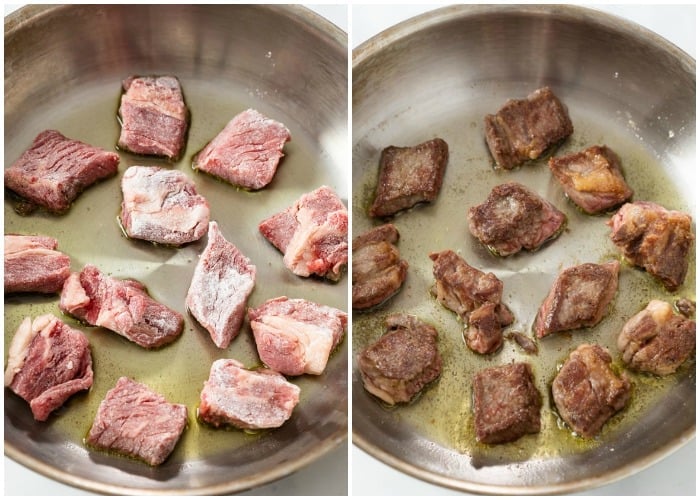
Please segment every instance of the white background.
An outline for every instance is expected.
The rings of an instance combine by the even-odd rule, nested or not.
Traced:
[[[696,495],[696,463],[695,438],[690,443],[657,464],[633,476],[609,485],[579,493],[585,495]],[[352,469],[351,488],[352,495],[397,495],[401,496],[438,495],[455,495],[463,493],[436,486],[414,478],[385,465],[353,445],[351,456]],[[694,58],[696,53],[695,27],[695,8],[693,4],[685,6],[621,5],[615,6],[590,6],[631,20],[656,32],[682,49]],[[440,6],[434,3],[429,5],[415,5],[351,6],[352,27],[351,42],[353,49],[385,29],[404,20]],[[648,71],[655,71],[651,65]]]

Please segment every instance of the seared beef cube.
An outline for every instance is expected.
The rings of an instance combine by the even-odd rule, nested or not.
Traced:
[[[70,257],[56,250],[58,243],[54,238],[43,236],[5,235],[4,240],[4,293],[24,292],[55,293],[61,290],[64,282],[70,274]]]
[[[140,459],[153,466],[162,464],[172,452],[187,424],[187,409],[185,405],[169,403],[163,396],[155,392],[145,385],[122,376],[100,404],[86,441],[90,446]]]
[[[35,419],[39,421],[47,420],[51,412],[57,409],[75,393],[89,389],[93,383],[92,359],[87,339],[83,333],[70,327],[51,314],[46,314],[32,320],[28,317],[24,319],[13,338],[8,351],[8,362],[5,374],[5,386],[28,402]]]
[[[570,354],[553,381],[552,392],[555,404],[560,416],[575,433],[588,438],[595,436],[610,417],[626,406],[631,394],[631,385],[625,374],[617,376],[610,366],[612,358],[606,349],[598,345],[582,344]]]
[[[390,405],[409,402],[430,382],[438,378],[442,369],[442,360],[437,347],[438,332],[433,327],[410,315],[397,313],[389,316],[386,321],[387,331],[382,337],[363,351],[358,357],[359,370],[365,389]]]
[[[133,166],[126,170],[121,183],[123,198],[120,220],[127,235],[132,238],[170,245],[180,245],[198,240],[207,232],[210,214],[209,204],[205,198],[197,193],[194,182],[181,172],[157,167]]]
[[[299,400],[300,391],[299,387],[287,381],[283,375],[269,369],[249,370],[245,369],[243,364],[233,359],[218,359],[212,365],[209,378],[205,383],[200,395],[200,404],[198,408],[198,419],[216,427],[229,425],[244,429],[262,429],[279,427],[290,418],[293,411]]]
[[[597,214],[608,210],[620,205],[632,196],[633,192],[627,184],[622,174],[620,160],[616,153],[606,146],[593,146],[583,151],[550,159],[548,165],[554,176],[562,185],[567,196],[584,211],[590,214]]]
[[[535,322],[534,329],[536,336],[540,338],[553,333],[593,326],[599,323],[608,311],[608,306],[616,294],[618,282],[618,277],[620,265],[618,261],[612,261],[601,265],[590,263],[569,267],[559,274],[539,309]]]
[[[280,159],[284,156],[283,149],[285,143],[291,140],[290,132],[283,124],[265,116],[253,109],[248,109],[235,116],[215,138],[200,152],[195,156],[193,164],[194,169],[206,172],[237,186],[253,190],[264,188],[271,182],[276,172]]]
[[[304,194],[290,207],[262,221],[259,225],[259,230],[264,237],[284,254],[283,261],[285,266],[296,275],[304,277],[315,275],[337,281],[348,259],[348,215],[347,210],[335,192],[327,186],[322,186],[312,192]]]
[[[56,130],[46,130],[37,136],[30,147],[4,172],[5,186],[32,204],[46,208],[49,212],[64,213],[84,189],[103,179],[115,175],[118,169],[119,156],[115,153],[74,140],[67,138]]]
[[[494,115],[488,114],[485,118],[485,131],[488,147],[497,165],[506,169],[511,169],[529,160],[537,159],[549,148],[564,140],[573,133],[573,127],[566,108],[547,86],[533,92],[524,100],[508,100],[502,108]]]
[[[608,223],[612,229],[611,238],[613,242],[622,252],[626,259],[635,265],[643,268],[653,276],[661,280],[667,290],[674,291],[684,282],[687,273],[689,252],[694,237],[691,231],[691,216],[676,210],[668,210],[655,203],[642,201],[624,204]]]
[[[352,272],[352,305],[354,309],[366,309],[380,304],[398,292],[406,278],[408,263],[400,257],[400,253],[395,244],[399,238],[399,232],[393,224],[386,224],[374,228],[353,239],[352,246],[353,261]]]
[[[186,304],[191,314],[209,333],[214,344],[224,350],[238,334],[244,318],[246,302],[255,287],[256,267],[235,245],[224,238],[216,222],[212,221],[209,225],[207,245],[196,266],[186,297]]]
[[[464,335],[468,347],[474,351],[481,354],[487,354],[492,353],[499,349],[503,343],[503,336],[502,327],[497,310],[499,306],[493,303],[486,303],[473,311],[469,316],[468,323],[468,327]]]
[[[622,359],[630,367],[638,371],[652,373],[658,375],[667,375],[675,372],[678,368],[694,352],[696,341],[696,323],[678,314],[674,314],[672,306],[665,302],[658,300],[651,300],[645,309],[633,316],[624,326],[617,340],[617,347],[622,353]]]
[[[290,299],[284,296],[269,300],[256,308],[249,308],[248,314],[260,359],[270,368],[285,375],[292,376],[305,374],[320,375],[325,368],[331,353],[343,338],[348,314],[338,309],[302,299]]]
[[[566,220],[565,215],[549,202],[519,183],[511,182],[495,186],[484,203],[470,208],[468,212],[469,231],[494,253],[503,257],[514,254],[523,249],[534,251],[548,240],[556,238],[564,228]]]
[[[80,273],[72,273],[66,281],[62,290],[59,307],[62,311],[90,324],[108,329],[145,348],[156,348],[172,342],[178,338],[183,331],[184,320],[181,314],[156,301],[149,296],[143,284],[135,280],[121,280],[104,275],[96,266],[87,264]]]
[[[380,158],[379,175],[374,201],[369,210],[369,214],[374,217],[387,217],[422,202],[431,202],[436,199],[442,184],[444,173],[448,159],[448,145],[443,139],[436,138],[412,147],[401,147],[389,146],[383,150]]]
[[[123,91],[119,112],[121,124],[121,132],[118,142],[120,148],[137,154],[167,157],[173,161],[179,159],[184,151],[189,115],[178,79],[172,76],[146,76],[142,77],[132,76],[122,82]]]
[[[539,433],[540,429],[540,412],[542,404],[542,398],[535,385],[530,365],[526,363],[512,363],[506,365],[488,368],[477,373],[473,379],[473,400],[476,435],[479,442],[490,444],[496,444],[514,441],[527,434]]]

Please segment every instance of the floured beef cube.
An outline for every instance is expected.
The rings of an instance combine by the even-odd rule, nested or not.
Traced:
[[[194,182],[181,172],[157,167],[131,166],[123,175],[121,184],[123,196],[120,219],[125,232],[130,237],[170,245],[180,245],[198,240],[207,232],[210,214],[210,208],[206,199],[197,193]]]
[[[622,359],[630,367],[638,371],[652,373],[658,375],[667,375],[675,372],[678,368],[692,353],[695,349],[696,339],[696,323],[678,314],[674,314],[672,306],[665,302],[658,300],[651,300],[646,308],[627,321],[618,337],[617,346],[622,353]]]
[[[72,273],[66,281],[63,288],[59,306],[62,311],[90,324],[108,329],[145,348],[155,348],[172,342],[178,338],[183,331],[184,320],[181,314],[156,301],[149,296],[143,284],[135,280],[120,280],[105,275],[93,265],[87,264],[80,273]]]
[[[348,259],[348,216],[347,209],[334,191],[325,185],[311,192],[304,194],[290,207],[262,221],[259,225],[259,230],[263,236],[284,254],[283,261],[285,266],[296,275],[304,277],[315,275],[337,281]]]
[[[531,367],[526,363],[512,363],[505,365],[487,368],[477,373],[473,378],[473,400],[476,435],[479,442],[490,444],[498,444],[514,441],[527,434],[539,433],[540,429],[540,412],[542,404],[542,398],[534,383]]]
[[[448,159],[448,145],[443,139],[436,138],[411,147],[401,147],[389,146],[383,150],[380,158],[379,175],[374,201],[369,210],[369,214],[374,217],[387,217],[422,202],[432,202],[436,199],[442,184],[444,173]]]
[[[285,375],[292,376],[305,374],[320,375],[325,368],[331,353],[343,338],[347,320],[347,314],[341,310],[302,299],[292,299],[282,296],[267,301],[258,307],[249,309],[248,314],[260,359],[270,368]]]
[[[269,369],[247,370],[243,364],[233,359],[218,359],[212,365],[209,378],[205,383],[200,395],[200,404],[198,408],[198,419],[216,427],[229,425],[244,429],[257,429],[278,428],[289,419],[299,400],[300,388],[289,382],[281,374]]]
[[[70,274],[70,257],[57,250],[58,242],[55,238],[44,236],[14,235],[4,235],[4,293],[24,292],[55,293],[60,291],[64,282]]]
[[[608,306],[614,297],[617,291],[620,263],[616,261],[611,261],[602,265],[590,263],[570,267],[564,270],[559,274],[539,309],[534,326],[535,333],[539,339],[553,333],[594,326],[599,323],[608,311]]]
[[[476,352],[483,354],[494,352],[501,347],[503,340],[502,328],[512,323],[515,317],[501,301],[503,283],[492,273],[485,273],[471,266],[461,257],[451,250],[445,251],[433,253],[428,256],[433,260],[433,274],[436,281],[431,291],[443,306],[458,314],[464,323],[468,326],[465,337],[468,346]]]
[[[83,190],[101,180],[117,173],[119,161],[119,156],[115,153],[74,140],[67,138],[56,130],[46,130],[37,136],[30,147],[4,172],[5,186],[32,204],[43,207],[52,213],[64,213]]]
[[[262,189],[271,182],[277,170],[280,160],[284,155],[283,150],[284,144],[292,139],[290,133],[284,124],[267,117],[253,109],[248,109],[235,116],[225,127],[194,159],[194,168],[208,173],[235,185],[254,190]]]
[[[359,354],[358,363],[361,376],[365,389],[390,405],[409,402],[429,383],[439,377],[442,369],[442,360],[437,347],[438,333],[435,328],[410,315],[398,313],[389,316],[386,320],[387,331],[382,337]]]
[[[118,142],[119,147],[132,153],[166,157],[171,160],[177,160],[184,151],[189,115],[178,79],[172,76],[131,76],[122,82],[123,91],[119,112],[121,132]]]
[[[212,220],[209,224],[207,245],[196,266],[186,298],[186,304],[191,314],[209,333],[215,345],[224,350],[238,334],[245,314],[246,303],[255,286],[256,268],[248,258],[233,244],[224,238],[216,222]]]
[[[28,402],[35,419],[39,421],[45,421],[53,411],[57,409],[75,393],[89,389],[93,383],[92,359],[87,339],[83,333],[70,327],[51,314],[46,314],[32,320],[28,317],[24,319],[14,336],[8,352],[8,362],[5,374],[5,386]]]
[[[152,466],[161,465],[173,451],[187,423],[187,409],[185,405],[169,403],[162,395],[155,392],[145,385],[122,376],[100,404],[86,441],[90,446],[140,459]]]
[[[573,126],[566,108],[547,86],[533,92],[524,100],[508,100],[502,108],[494,115],[488,114],[485,118],[485,126],[486,142],[497,165],[506,169],[511,169],[529,160],[537,159],[549,148],[561,142],[573,133]]]
[[[406,278],[408,263],[400,257],[400,253],[395,244],[399,238],[399,232],[393,224],[386,224],[374,228],[353,239],[352,246],[352,307],[356,309],[366,309],[380,304],[398,292]]]
[[[484,203],[470,208],[468,212],[469,231],[494,253],[503,257],[514,254],[523,249],[531,251],[535,251],[547,241],[556,238],[562,231],[566,222],[566,216],[549,202],[519,183],[511,182],[494,187]]]
[[[611,237],[612,241],[622,252],[625,258],[635,265],[643,268],[661,281],[667,290],[674,291],[684,282],[687,273],[689,253],[694,237],[691,231],[692,216],[679,211],[668,210],[656,203],[641,201],[623,205],[607,224],[612,228]]]
[[[598,345],[583,344],[571,352],[553,381],[552,388],[553,399],[560,416],[576,434],[589,438],[595,436],[610,417],[625,407],[631,395],[631,384],[625,374],[617,376],[611,367],[612,358],[606,349]]]
[[[620,160],[616,153],[606,146],[593,146],[583,151],[550,159],[548,165],[553,174],[563,187],[566,194],[576,205],[589,214],[599,214],[620,205],[632,197],[633,192],[626,182],[622,174]]]

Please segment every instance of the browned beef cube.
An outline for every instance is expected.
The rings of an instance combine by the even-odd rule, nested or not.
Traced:
[[[622,174],[620,160],[616,153],[606,146],[593,146],[583,151],[550,159],[548,163],[550,169],[555,177],[562,185],[567,196],[584,211],[590,214],[597,214],[613,208],[620,205],[632,196],[633,192],[627,184]]]
[[[470,208],[468,214],[469,231],[494,253],[504,257],[518,252],[523,249],[534,251],[547,241],[557,237],[565,227],[566,216],[549,202],[519,183],[511,182],[495,186],[483,204]]]
[[[481,354],[487,354],[492,353],[499,349],[503,343],[503,335],[501,322],[499,318],[498,311],[499,305],[494,303],[486,303],[471,312],[468,321],[468,327],[464,335],[468,347],[474,351]]]
[[[359,370],[365,389],[390,405],[411,401],[428,383],[439,377],[442,367],[442,360],[437,347],[438,334],[435,328],[410,315],[402,314],[392,314],[386,319],[387,332],[376,342],[365,349],[358,357]]]
[[[99,181],[117,173],[119,160],[119,155],[66,137],[56,130],[46,130],[37,136],[30,147],[4,172],[5,186],[34,205],[43,207],[51,212],[62,213],[68,210],[72,202],[88,187]]]
[[[562,141],[573,133],[573,127],[566,108],[547,86],[533,92],[524,100],[510,100],[494,115],[488,114],[485,118],[485,131],[488,147],[497,165],[506,169],[511,169],[527,161],[536,159],[550,147]]]
[[[352,246],[353,261],[352,272],[352,307],[356,309],[366,309],[382,303],[399,291],[406,277],[408,265],[406,261],[401,259],[399,250],[395,245],[399,238],[399,232],[393,224],[386,224],[374,228],[353,239]]]
[[[473,379],[473,393],[474,415],[477,440],[483,443],[496,444],[514,441],[526,434],[538,433],[540,429],[540,412],[542,404],[542,398],[535,385],[530,365],[526,363],[512,363],[506,365],[487,368],[477,373]]]
[[[436,199],[442,184],[444,173],[448,159],[448,145],[443,139],[436,138],[412,147],[401,147],[389,146],[382,151],[380,162],[380,171],[374,201],[368,212],[372,217],[387,217],[422,202],[431,202]]]
[[[630,367],[638,371],[651,373],[659,375],[667,375],[675,372],[678,368],[694,352],[696,341],[696,323],[678,314],[674,314],[672,306],[665,302],[658,300],[651,300],[647,307],[628,320],[618,337],[617,345],[622,354],[623,361]]]
[[[618,276],[620,265],[618,261],[612,261],[601,265],[590,263],[569,267],[560,273],[539,309],[535,322],[534,329],[537,337],[541,338],[552,333],[593,326],[600,322],[608,310],[608,305],[616,294],[618,282]]]
[[[642,201],[624,204],[607,224],[612,228],[611,237],[612,241],[622,252],[626,259],[635,265],[643,268],[661,281],[667,290],[674,291],[684,282],[687,273],[689,252],[694,236],[691,231],[692,218],[688,214],[673,210],[668,210],[656,203]]]
[[[4,235],[4,293],[25,292],[52,293],[60,291],[65,281],[70,274],[70,257],[57,250],[58,243],[56,239],[45,236],[13,235]]]
[[[606,349],[598,345],[582,344],[570,354],[553,381],[552,392],[555,404],[561,418],[579,435],[590,438],[596,435],[608,419],[626,405],[631,395],[631,384],[625,375],[617,376],[610,366],[612,358]]]

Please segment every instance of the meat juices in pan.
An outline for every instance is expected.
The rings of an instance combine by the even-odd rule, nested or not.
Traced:
[[[470,208],[467,215],[470,233],[491,251],[502,257],[508,256],[523,250],[535,251],[547,241],[555,238],[563,231],[567,217],[552,204],[521,184],[514,182],[508,182],[494,187],[485,201],[481,204]]]
[[[443,139],[436,138],[411,147],[401,147],[389,146],[382,151],[379,168],[379,175],[374,200],[369,210],[370,217],[388,217],[422,202],[433,202],[437,197],[443,181],[444,174],[448,159],[448,145]]]
[[[30,203],[33,207],[40,206],[53,213],[64,213],[69,209],[71,204],[85,189],[99,181],[117,174],[120,159],[118,154],[75,140],[69,139],[56,130],[47,130],[37,135],[32,144],[4,173],[5,186]]]
[[[514,441],[527,434],[539,433],[541,427],[540,414],[542,403],[542,398],[534,383],[531,367],[526,363],[511,363],[506,365],[486,368],[473,376],[473,394],[474,422],[478,442],[490,444],[498,444]]]
[[[73,394],[90,388],[93,383],[92,359],[87,339],[83,333],[67,325],[50,313],[31,320],[28,316],[20,325],[13,338],[8,351],[8,362],[5,374],[5,386],[29,403],[34,418],[39,421],[46,421],[51,413],[63,405]]]
[[[234,185],[253,190],[263,189],[272,181],[282,157],[284,144],[291,140],[290,132],[283,124],[265,116],[253,109],[248,109],[235,116],[214,139],[213,139],[194,157],[193,168],[209,173]]]
[[[117,147],[137,154],[165,157],[172,161],[179,159],[184,152],[188,125],[189,115],[178,79],[172,76],[131,76],[123,81],[122,85],[124,92],[121,97],[119,112],[121,131]]]
[[[552,395],[559,414],[572,430],[583,437],[590,438],[595,436],[612,416],[625,407],[631,395],[631,384],[625,373],[619,376],[611,369],[612,358],[606,349],[598,345],[582,344],[571,352],[556,376],[552,384]]]
[[[539,339],[553,333],[585,327],[592,327],[599,323],[608,311],[608,306],[617,293],[620,264],[617,260],[602,265],[590,263],[570,267],[564,270],[558,275],[549,292],[538,311],[533,329]]]
[[[486,140],[489,150],[497,165],[505,169],[512,169],[529,160],[537,159],[548,149],[564,140],[573,133],[573,126],[566,108],[547,86],[535,91],[522,100],[509,99],[495,115],[489,114],[484,118]]]
[[[692,220],[690,215],[676,210],[668,210],[654,202],[640,201],[623,205],[607,224],[611,227],[611,240],[622,252],[625,258],[634,265],[644,268],[648,273],[660,280],[668,291],[674,291],[684,282],[688,268],[690,248],[695,238],[691,230]]]
[[[638,371],[651,373],[662,376],[674,373],[683,362],[688,359],[695,349],[696,341],[696,323],[678,314],[674,314],[672,306],[665,302],[658,300],[651,300],[645,308],[627,321],[617,339],[617,347],[621,351],[623,361],[631,368]]]
[[[632,197],[633,191],[627,184],[622,174],[620,158],[608,146],[593,146],[583,151],[563,156],[550,158],[548,165],[553,175],[563,187],[566,194],[577,206],[587,213],[592,214],[598,214],[604,212],[620,205]]]
[[[410,402],[427,384],[439,377],[442,369],[442,360],[437,347],[438,333],[436,329],[413,316],[397,312],[386,319],[386,333],[358,355],[358,363],[361,376],[365,389],[385,402],[391,405]]]
[[[64,282],[70,274],[70,257],[56,249],[59,242],[53,238],[45,236],[11,235],[4,235],[4,293],[27,292],[45,293],[47,294],[60,292]]]
[[[408,263],[400,257],[400,252],[396,245],[399,238],[399,232],[393,224],[385,224],[374,228],[353,239],[352,244],[352,308],[357,309],[367,309],[382,303],[399,291],[406,277],[408,267]]]

